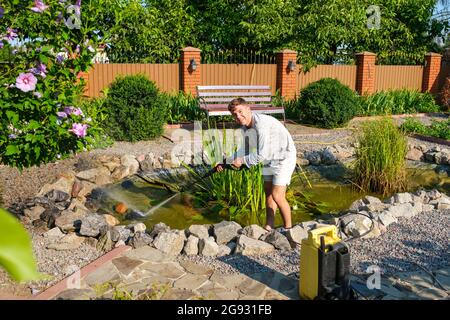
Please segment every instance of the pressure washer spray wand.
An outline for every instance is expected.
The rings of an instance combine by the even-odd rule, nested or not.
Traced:
[[[141,217],[145,217],[149,215],[162,206],[174,198],[179,194],[190,188],[196,183],[198,183],[203,180],[209,177],[218,171],[219,165],[224,169],[240,170],[248,167],[244,165],[238,168],[230,164],[218,164],[210,170],[205,174],[198,179],[191,183],[180,188],[176,192],[163,183],[158,183],[158,185],[162,185],[169,191],[174,193],[174,194],[160,203],[151,208],[150,210],[145,213],[135,212]],[[136,173],[138,177],[151,184],[155,184],[155,182],[149,180],[140,174]]]

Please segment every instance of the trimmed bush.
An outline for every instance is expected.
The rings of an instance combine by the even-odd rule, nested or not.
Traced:
[[[109,87],[107,96],[104,103],[104,108],[108,114],[107,118],[104,123],[104,127],[107,134],[116,140],[125,141],[135,141],[152,139],[160,136],[163,132],[163,126],[165,122],[166,107],[166,103],[155,84],[144,75],[134,75],[132,76],[118,77]]]
[[[324,78],[316,82],[312,83],[302,90],[300,97],[293,106],[294,110],[290,110],[290,115],[295,114],[296,109],[301,122],[315,125],[324,128],[332,128],[341,127],[345,125],[356,115],[359,104],[359,100],[357,94],[352,90],[335,79],[328,78]]]

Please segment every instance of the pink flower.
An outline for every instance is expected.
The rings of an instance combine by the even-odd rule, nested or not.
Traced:
[[[86,124],[73,123],[72,128],[73,129],[69,129],[69,131],[74,133],[77,137],[85,137],[87,133],[87,129],[88,125]]]
[[[75,108],[77,109],[74,109],[72,113],[75,115],[79,115],[83,116],[84,115],[81,109],[79,108]]]
[[[23,91],[24,92],[32,91],[35,89],[37,81],[36,77],[33,74],[29,73],[20,73],[20,74],[16,79],[16,87]]]
[[[36,75],[39,75],[44,78],[46,77],[46,65],[42,63],[38,63],[36,68],[35,68],[28,70],[30,71]]]
[[[36,12],[41,13],[46,10],[49,6],[45,5],[41,0],[35,0],[34,3],[34,7],[31,8],[32,11]]]
[[[18,30],[14,29],[13,29],[9,27],[8,29],[7,27],[7,35],[4,37],[2,38],[5,40],[11,41],[15,39],[18,36],[16,32]]]

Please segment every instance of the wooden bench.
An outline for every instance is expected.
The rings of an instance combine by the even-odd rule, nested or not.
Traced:
[[[285,123],[285,113],[284,106],[274,106],[272,103],[272,95],[270,86],[262,85],[219,85],[213,86],[197,86],[197,95],[199,98],[199,107],[205,110],[209,120],[209,116],[232,115],[228,110],[228,104],[234,99],[240,97],[244,99],[248,104],[253,112],[258,113],[274,114],[279,113],[283,114],[283,123]]]

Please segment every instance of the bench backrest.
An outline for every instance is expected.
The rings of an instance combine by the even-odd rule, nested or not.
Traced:
[[[260,110],[272,108],[272,95],[270,86],[264,85],[223,85],[221,86],[197,86],[197,94],[200,100],[200,107],[209,111],[209,113],[222,114],[227,114],[227,108],[230,101],[238,97],[242,97],[253,110]]]

